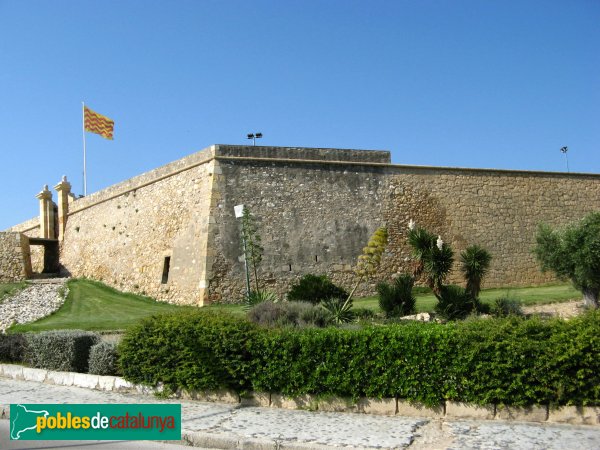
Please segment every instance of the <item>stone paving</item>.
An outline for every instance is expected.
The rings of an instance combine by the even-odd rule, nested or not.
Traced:
[[[272,408],[242,407],[238,404],[206,403],[193,401],[163,400],[150,396],[91,390],[82,388],[59,386],[34,382],[0,378],[0,409],[7,411],[9,403],[182,403],[182,435],[184,443],[207,448],[280,449],[378,449],[385,448],[418,450],[431,449],[559,449],[596,450],[600,448],[600,427],[526,423],[520,422],[457,420],[405,417],[393,417],[356,414],[300,411]]]
[[[0,333],[4,333],[14,322],[19,323],[27,323],[32,322],[49,315],[58,309],[64,303],[68,290],[65,283],[67,278],[56,278],[52,279],[47,279],[31,281],[31,285],[20,291],[15,295],[3,300],[0,304]]]

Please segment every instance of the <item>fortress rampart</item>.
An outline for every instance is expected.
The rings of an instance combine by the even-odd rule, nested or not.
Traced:
[[[391,237],[379,278],[363,285],[361,293],[372,292],[375,281],[409,269],[409,250],[406,244],[407,223],[411,219],[444,238],[458,253],[470,244],[481,244],[493,254],[492,267],[484,287],[533,285],[555,280],[550,274],[542,274],[531,252],[537,225],[542,221],[561,226],[600,208],[600,175],[390,165],[390,152],[376,151],[216,145],[86,197],[69,200],[62,231],[60,207],[56,212],[61,265],[69,274],[97,279],[124,290],[144,293],[169,302],[202,305],[211,302],[233,302],[241,300],[245,289],[239,222],[234,216],[234,205],[245,204],[257,220],[264,249],[261,278],[267,288],[283,294],[290,284],[306,273],[328,273],[335,281],[348,287],[352,284],[352,268],[374,229],[386,224]],[[40,230],[39,219],[10,228],[34,237]],[[461,282],[455,270],[450,281]],[[35,271],[36,257],[32,250],[32,262]]]

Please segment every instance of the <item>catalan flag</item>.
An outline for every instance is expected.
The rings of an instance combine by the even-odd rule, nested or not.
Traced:
[[[87,131],[98,134],[104,138],[112,140],[113,139],[114,125],[114,121],[105,116],[97,113],[90,109],[86,106],[84,106],[84,127],[85,131]]]

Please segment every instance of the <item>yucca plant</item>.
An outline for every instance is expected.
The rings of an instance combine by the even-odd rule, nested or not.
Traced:
[[[481,284],[484,277],[487,273],[489,269],[492,256],[487,250],[477,245],[471,245],[460,254],[460,269],[466,281],[466,291],[475,299],[477,299],[481,290]]]
[[[422,227],[415,227],[413,222],[411,220],[411,224],[409,225],[408,242],[412,249],[412,254],[414,258],[413,275],[416,281],[421,276],[424,270],[424,263],[429,257],[430,250],[435,244],[435,236]]]
[[[452,249],[448,244],[444,243],[439,235],[436,240],[435,235],[420,227],[416,227],[412,221],[409,226],[408,241],[412,248],[415,261],[413,272],[413,276],[416,281],[424,272],[428,284],[435,294],[439,294],[442,285],[446,277],[452,268],[454,260],[454,254]]]

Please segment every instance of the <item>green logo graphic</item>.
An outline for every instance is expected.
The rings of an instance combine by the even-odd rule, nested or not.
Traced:
[[[10,404],[10,440],[181,440],[181,404],[114,404],[110,405],[98,404]]]

